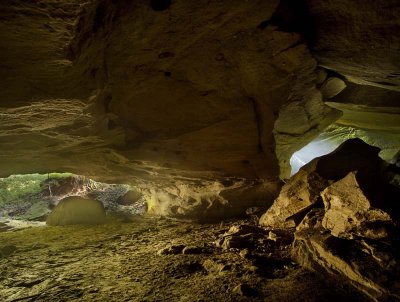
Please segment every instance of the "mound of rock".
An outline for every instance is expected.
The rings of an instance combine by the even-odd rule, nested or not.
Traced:
[[[358,172],[350,172],[347,176],[326,188],[321,194],[324,202],[325,210],[325,214],[322,221],[322,226],[331,232],[331,234],[337,237],[352,239],[358,237],[374,239],[381,239],[389,237],[395,228],[398,220],[399,212],[398,205],[394,204],[395,195],[387,197],[381,192],[383,191],[395,193],[395,189],[390,190],[390,187],[376,179],[372,179]]]
[[[382,167],[382,161],[378,156],[380,149],[369,145],[359,139],[352,139],[345,142],[330,154],[317,158],[301,168],[283,187],[278,197],[270,208],[260,219],[261,226],[277,228],[296,227],[308,211],[312,208],[318,205],[322,206],[322,201],[320,193],[332,183],[341,179],[347,175],[350,171],[359,171],[367,175],[375,175],[379,174]]]
[[[349,283],[374,301],[400,301],[400,257],[398,252],[400,246],[399,233],[400,212],[399,203],[400,189],[385,181],[385,163],[378,157],[379,149],[368,145],[359,139],[347,141],[331,154],[315,159],[304,167],[286,183],[273,205],[260,219],[260,224],[270,228],[295,229],[292,256],[300,265],[315,271],[324,272],[335,279]]]
[[[400,259],[398,253],[400,247],[398,240],[391,239],[381,240],[372,240],[363,238],[359,238],[351,240],[335,237],[321,225],[324,218],[324,209],[315,209],[309,212],[297,229],[295,233],[295,239],[292,246],[292,256],[295,261],[304,267],[314,271],[325,273],[331,278],[336,279],[340,285],[344,281],[362,292],[373,301],[400,301]]]
[[[100,224],[105,222],[106,213],[103,204],[99,201],[91,199],[87,199],[77,196],[71,196],[61,200],[48,217],[46,221],[47,225],[56,226],[68,225],[83,224]]]

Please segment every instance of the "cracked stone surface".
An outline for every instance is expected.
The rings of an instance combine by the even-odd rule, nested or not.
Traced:
[[[176,222],[155,218],[137,218],[131,223],[121,223],[113,220],[102,226],[39,227],[0,233],[1,242],[14,247],[13,252],[5,258],[0,258],[0,299],[7,302],[23,300],[50,301],[205,301],[287,301],[317,301],[321,299],[342,299],[350,294],[356,299],[362,297],[348,289],[340,288],[312,273],[306,271],[291,262],[288,256],[288,243],[276,243],[256,234],[248,233],[244,240],[250,242],[254,241],[257,247],[246,258],[242,257],[239,249],[224,250],[216,247],[213,243],[220,235],[226,233],[234,225],[241,222],[211,225]],[[180,252],[157,255],[158,251],[169,246],[199,247],[201,252],[184,254]],[[309,291],[309,287],[318,288],[318,291]],[[257,227],[253,226],[251,232],[257,232]],[[262,237],[265,243],[257,243]],[[241,291],[235,290],[238,285]]]

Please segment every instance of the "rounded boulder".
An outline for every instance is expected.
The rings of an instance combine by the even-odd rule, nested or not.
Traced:
[[[105,222],[106,213],[102,202],[95,200],[91,199],[87,199],[77,196],[71,196],[61,200],[58,204],[53,210],[48,217],[46,221],[46,225],[57,226],[67,225],[86,224],[100,224]]]

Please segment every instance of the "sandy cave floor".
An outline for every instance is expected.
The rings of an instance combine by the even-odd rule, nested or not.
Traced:
[[[137,217],[129,222],[110,220],[107,224],[95,226],[37,227],[0,232],[0,247],[16,247],[15,251],[6,257],[0,258],[0,301],[214,301],[363,301],[363,298],[340,283],[331,281],[301,268],[288,259],[290,245],[277,243],[266,238],[256,236],[258,247],[246,256],[246,249],[235,248],[226,250],[215,246],[214,242],[230,229],[232,225],[250,224],[250,221],[234,221],[216,224],[199,224],[180,222],[154,217]],[[187,246],[185,253],[168,254],[172,249],[166,249],[163,255],[159,251],[172,245]]]

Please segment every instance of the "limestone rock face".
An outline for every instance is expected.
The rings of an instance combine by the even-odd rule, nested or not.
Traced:
[[[368,296],[374,301],[396,301],[400,299],[400,260],[398,254],[399,246],[398,237],[400,233],[399,222],[399,208],[398,199],[400,192],[398,188],[386,182],[383,170],[386,165],[378,157],[379,149],[370,146],[358,139],[354,139],[344,143],[332,153],[314,160],[305,166],[285,184],[279,196],[271,207],[260,219],[260,224],[270,228],[296,228],[292,248],[292,257],[302,266],[326,274],[340,282],[347,282]]]
[[[297,174],[290,179],[289,182],[284,185],[278,197],[273,204],[268,210],[260,219],[260,224],[264,226],[279,228],[295,227],[302,219],[306,212],[308,210],[314,206],[320,199],[320,192],[330,183],[315,173],[310,174],[304,170],[300,170]]]
[[[321,93],[316,90],[299,100],[295,99],[280,108],[278,118],[275,122],[273,132],[276,145],[275,150],[280,166],[280,178],[285,179],[290,177],[291,168],[289,160],[292,154],[314,139],[322,130],[338,119],[341,115],[341,112],[325,105],[322,101]]]
[[[14,106],[18,104],[26,104],[34,100],[45,98],[85,98],[90,95],[90,91],[93,87],[88,80],[80,76],[79,71],[74,68],[72,62],[65,57],[65,45],[71,39],[73,24],[82,4],[81,0],[55,1],[26,1],[22,0],[10,1],[6,0],[0,2],[0,28],[1,44],[0,55],[3,64],[0,73],[1,106]]]
[[[288,151],[277,159],[274,148],[274,127],[280,132],[287,120],[296,117],[291,109],[289,115],[279,109],[285,104],[296,102],[296,108],[303,108],[300,123],[309,115],[309,120],[296,134],[315,129],[322,129],[338,117],[337,111],[324,105],[314,83],[316,64],[299,34],[284,31],[276,26],[263,26],[262,22],[272,17],[279,1],[229,1],[229,10],[226,3],[214,3],[193,0],[172,2],[168,10],[155,11],[144,0],[131,5],[127,2],[95,1],[88,5],[79,20],[76,30],[76,35],[70,44],[69,51],[70,57],[97,83],[99,90],[95,98],[96,116],[111,128],[120,129],[124,132],[127,145],[135,156],[144,160],[157,161],[166,166],[205,170],[216,170],[242,177],[277,178],[280,166],[291,157]],[[303,137],[290,133],[291,139],[286,145],[296,144],[295,148],[307,144],[314,136]],[[274,123],[278,115],[283,120],[277,127]],[[310,131],[315,136],[319,131]]]
[[[344,0],[326,1],[306,0],[306,6],[311,16],[315,31],[315,36],[313,40],[313,52],[322,66],[332,69],[343,75],[352,82],[371,85],[399,91],[400,87],[400,63],[398,59],[400,55],[399,44],[400,38],[398,34],[400,26],[400,21],[398,17],[400,10],[397,0],[380,1],[368,0],[354,0],[350,1]]]
[[[46,225],[57,226],[67,225],[82,224],[99,224],[104,223],[106,214],[103,205],[100,201],[89,199],[82,198],[78,196],[72,196],[61,200],[48,217],[46,221]]]
[[[325,83],[322,85],[321,90],[324,99],[328,99],[332,98],[338,94],[346,88],[346,86],[345,82],[341,79],[334,77],[330,77],[332,78],[327,79]]]
[[[315,271],[328,273],[331,277],[335,278],[340,282],[345,280],[364,293],[374,301],[396,301],[400,299],[400,284],[398,280],[400,275],[398,251],[399,247],[397,241],[387,241],[384,243],[378,241],[356,240],[350,240],[338,238],[325,231],[321,226],[324,210],[310,212],[303,221],[295,233],[295,238],[292,249],[293,258],[301,265]]]
[[[148,203],[148,211],[152,214],[158,214],[180,218],[208,221],[220,219],[222,217],[235,217],[245,215],[246,211],[251,205],[255,205],[267,208],[271,205],[274,198],[278,193],[280,188],[280,184],[256,181],[244,181],[234,183],[231,187],[226,188],[219,182],[212,182],[195,184],[184,181],[178,181],[168,186],[156,187],[151,188],[146,192]]]
[[[201,0],[173,1],[127,1],[95,0],[91,1],[7,0],[0,3],[0,24],[2,68],[0,72],[0,143],[1,147],[0,176],[57,171],[71,172],[105,182],[129,183],[142,189],[153,213],[182,217],[238,215],[249,206],[268,206],[276,196],[282,179],[290,177],[289,158],[341,115],[339,111],[324,104],[320,89],[328,77],[344,78],[345,83],[368,83],[391,90],[390,105],[397,104],[398,62],[397,6],[375,1],[326,1],[308,0],[303,3],[317,32],[316,40],[309,41],[301,23],[294,26],[279,14],[301,17],[300,10],[288,11],[284,4],[297,1],[213,1]],[[370,89],[351,90],[347,102],[362,103]],[[366,101],[375,105],[386,99],[387,94],[378,91]],[[239,179],[231,186],[222,185],[231,176]],[[346,94],[346,89],[333,98]],[[264,188],[260,189],[259,182],[265,182]]]
[[[351,238],[355,235],[373,239],[380,239],[388,237],[387,227],[393,225],[393,221],[389,214],[378,208],[379,204],[372,205],[372,203],[363,191],[363,184],[360,183],[360,176],[354,172],[350,172],[347,176],[326,188],[321,194],[325,207],[325,214],[321,225],[326,229],[330,230],[332,234],[337,237]],[[386,200],[380,200],[381,205]],[[386,188],[382,187],[378,189],[384,190]]]
[[[342,178],[350,172],[355,170],[362,171],[370,175],[379,172],[382,161],[378,156],[379,148],[370,146],[359,139],[353,139],[345,142],[341,145],[333,152],[329,154],[315,159],[300,169],[283,187],[278,197],[270,208],[260,219],[260,224],[264,226],[273,227],[295,227],[302,219],[308,210],[315,206],[320,201],[322,205],[320,194],[329,184]]]

